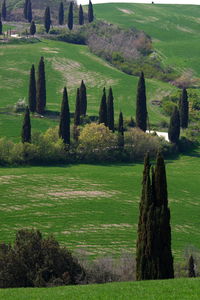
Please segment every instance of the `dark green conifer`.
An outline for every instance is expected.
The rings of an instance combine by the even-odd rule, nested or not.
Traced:
[[[70,113],[69,109],[68,96],[66,86],[63,91],[63,98],[61,108],[60,120],[59,129],[59,137],[62,138],[63,142],[66,144],[70,144]]]
[[[22,143],[31,143],[31,126],[30,117],[29,108],[27,107],[25,111],[25,113],[23,122],[21,138],[22,138]]]
[[[27,12],[27,19],[30,24],[32,20],[32,4],[30,0],[28,1]]]
[[[47,33],[49,32],[51,24],[51,18],[50,7],[46,7],[44,17],[44,24],[46,32]]]
[[[63,25],[64,23],[64,9],[63,2],[60,2],[59,8],[59,12],[58,17],[59,25]]]
[[[28,100],[29,104],[29,109],[31,112],[35,112],[36,110],[36,85],[35,74],[35,70],[34,65],[32,65],[30,73],[29,90]]]
[[[88,21],[89,23],[93,22],[94,18],[93,10],[93,6],[91,0],[89,0],[88,11]]]
[[[80,100],[80,91],[78,87],[77,91],[76,100],[75,112],[74,117],[74,126],[79,126],[81,122],[80,117],[81,112],[81,108],[80,103],[81,105]]]
[[[36,26],[34,21],[32,21],[30,27],[30,33],[33,37],[35,35],[36,31]]]
[[[184,88],[182,91],[182,93],[180,99],[179,106],[180,120],[180,124],[181,128],[183,128],[184,129],[188,127],[188,118],[189,110],[188,97],[187,90]]]
[[[69,30],[72,30],[73,28],[73,2],[70,2],[68,16],[68,26]]]
[[[178,106],[175,106],[172,113],[170,120],[169,128],[168,131],[168,135],[170,142],[175,143],[177,143],[179,139],[180,133],[180,120],[179,111],[177,107]]]
[[[41,57],[38,68],[37,88],[36,106],[36,110],[39,114],[43,114],[45,112],[46,102],[46,85],[45,72],[45,68],[44,59],[45,58]]]
[[[1,14],[0,17],[0,35],[4,34],[3,33],[3,27],[1,19]]]
[[[121,111],[119,115],[118,131],[118,145],[120,149],[121,147],[121,150],[124,146],[124,130],[123,119],[123,115]]]
[[[84,15],[82,6],[80,3],[79,10],[79,25],[83,25],[84,23]]]
[[[107,102],[107,122],[108,128],[114,132],[114,99],[112,89],[110,86],[109,91]]]
[[[28,4],[29,0],[25,0],[24,5],[24,11],[23,9],[24,18],[27,19],[27,14]]]
[[[147,115],[146,96],[146,91],[144,74],[142,71],[139,79],[137,91],[136,108],[136,126],[145,132],[147,129]]]
[[[6,20],[7,16],[7,11],[6,0],[4,0],[2,4],[2,10],[1,14],[4,21]]]
[[[87,94],[86,87],[83,80],[82,80],[79,92],[80,92],[80,105],[81,115],[85,116],[86,115],[87,107]]]
[[[100,106],[99,115],[99,124],[102,123],[104,123],[105,126],[107,126],[107,110],[106,95],[106,91],[104,86],[103,93]]]
[[[189,259],[188,270],[188,277],[196,277],[195,270],[194,259],[192,255],[191,255]]]

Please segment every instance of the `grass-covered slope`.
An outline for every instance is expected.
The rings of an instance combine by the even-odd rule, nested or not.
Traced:
[[[128,28],[133,26],[141,30],[143,30],[151,36],[153,40],[155,49],[156,49],[166,65],[171,65],[177,68],[184,69],[192,69],[196,75],[200,77],[200,62],[199,58],[200,38],[200,17],[199,19],[200,11],[200,6],[188,5],[175,5],[143,4],[113,3],[111,4],[101,4],[95,5],[95,13],[97,17],[122,26]]]
[[[200,292],[200,279],[175,279],[173,280],[168,280],[162,281],[158,280],[154,281],[132,282],[113,283],[98,285],[73,286],[50,288],[37,288],[15,289],[0,289],[0,298],[8,300],[48,300],[60,300],[64,299],[69,300],[122,300],[155,300],[153,299],[162,300],[198,300]]]

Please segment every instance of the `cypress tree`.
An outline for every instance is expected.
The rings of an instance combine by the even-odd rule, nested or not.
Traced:
[[[81,112],[80,108],[81,110],[80,103],[81,105],[80,100],[80,91],[78,87],[77,91],[76,100],[75,112],[74,117],[74,126],[79,126],[81,122],[80,121],[80,113]]]
[[[80,95],[80,114],[84,116],[86,115],[87,107],[87,94],[86,87],[83,80],[82,81],[80,87],[80,91],[79,89]]]
[[[63,2],[60,2],[59,8],[59,12],[58,17],[59,25],[63,25],[64,21],[64,9]]]
[[[79,10],[79,25],[83,25],[84,23],[84,15],[82,6],[80,3]]]
[[[89,0],[88,11],[88,21],[89,23],[93,22],[94,18],[93,10],[93,6],[91,0]]]
[[[68,26],[69,30],[72,30],[73,28],[73,2],[70,2],[68,16]]]
[[[194,260],[192,254],[189,259],[188,268],[188,277],[196,277],[195,270]]]
[[[121,148],[125,147],[124,146],[124,132],[123,119],[123,115],[121,111],[119,115],[118,131],[118,146]]]
[[[177,143],[179,139],[180,133],[180,119],[179,112],[177,106],[175,106],[172,113],[170,120],[170,122],[168,131],[168,135],[170,142],[175,143]]]
[[[105,87],[104,86],[103,93],[100,106],[99,115],[99,123],[104,123],[105,126],[107,126],[107,110],[106,95]]]
[[[30,24],[32,20],[32,5],[31,1],[28,1],[27,12],[27,19]]]
[[[61,108],[60,120],[59,129],[59,137],[62,138],[62,139],[65,144],[70,144],[70,113],[69,109],[68,96],[66,87],[64,87],[63,94],[63,98]]]
[[[182,93],[180,99],[179,105],[180,119],[180,124],[181,128],[185,129],[186,128],[188,127],[188,114],[189,110],[188,97],[187,90],[184,88],[182,91]]]
[[[37,88],[36,106],[36,110],[39,114],[43,114],[45,110],[46,104],[46,85],[45,72],[45,68],[44,59],[45,58],[41,57],[38,68]]]
[[[139,79],[137,91],[136,108],[136,126],[145,132],[147,129],[147,116],[146,97],[146,91],[144,74],[142,71]]]
[[[4,21],[6,20],[7,14],[6,0],[4,0],[2,4],[2,13],[1,14]]]
[[[30,29],[30,33],[33,37],[35,35],[36,31],[36,26],[34,21],[31,21]]]
[[[50,7],[48,7],[50,6],[46,7],[44,17],[44,24],[46,32],[47,33],[49,32],[51,23],[51,18]]]
[[[113,131],[114,133],[114,99],[112,89],[110,86],[109,91],[107,103],[107,122],[109,129]]]
[[[32,65],[30,73],[29,90],[28,100],[29,102],[29,109],[31,112],[35,112],[36,110],[36,86],[35,73],[35,69],[34,65]]]
[[[0,17],[0,35],[4,34],[3,33],[3,27],[1,19],[1,14]]]
[[[24,5],[24,11],[23,9],[24,18],[27,19],[27,14],[28,4],[29,0],[25,0]]]
[[[31,128],[30,117],[29,108],[27,107],[25,111],[24,119],[23,122],[21,138],[22,138],[22,143],[31,143]]]

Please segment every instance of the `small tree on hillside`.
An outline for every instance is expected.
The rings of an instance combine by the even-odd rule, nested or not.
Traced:
[[[45,58],[41,57],[38,68],[37,88],[36,109],[36,110],[39,114],[43,114],[45,112],[46,102],[46,85],[45,72],[45,68],[44,59]]]
[[[70,2],[68,16],[68,26],[69,30],[72,30],[73,28],[73,2]]]
[[[81,115],[85,116],[86,115],[87,107],[87,95],[86,86],[83,80],[82,80],[79,92],[80,92],[80,111]]]
[[[36,26],[34,21],[32,21],[30,27],[30,33],[33,37],[35,35],[36,31]]]
[[[84,23],[84,15],[82,6],[80,3],[79,10],[79,25],[83,25]]]
[[[68,96],[66,87],[64,87],[63,94],[63,98],[61,108],[60,120],[59,129],[59,137],[62,138],[62,139],[65,144],[70,144],[70,113],[69,109]]]
[[[60,2],[59,9],[58,19],[59,25],[63,25],[64,23],[64,7],[63,2]]]
[[[28,4],[29,0],[25,0],[24,5],[23,14],[25,19],[27,19],[27,14]]]
[[[110,130],[112,130],[114,133],[114,99],[112,89],[110,86],[109,90],[107,102],[107,124]]]
[[[182,91],[182,92],[179,103],[180,120],[180,124],[181,128],[185,129],[186,128],[188,127],[188,118],[189,110],[188,97],[187,90],[184,88]]]
[[[51,24],[51,18],[50,7],[46,7],[44,17],[44,24],[46,32],[47,33],[49,32]]]
[[[120,149],[121,147],[121,150],[124,146],[124,130],[123,119],[123,115],[121,111],[119,115],[118,131],[118,145]]]
[[[94,18],[93,10],[93,6],[91,0],[89,0],[88,11],[88,21],[89,23],[93,22]]]
[[[32,65],[30,73],[29,90],[28,100],[29,102],[29,109],[31,112],[35,112],[36,110],[36,86],[35,73],[35,69],[34,65]]]
[[[32,5],[31,1],[28,1],[27,12],[27,19],[30,24],[32,20]]]
[[[169,128],[168,131],[168,135],[170,142],[175,143],[177,143],[179,139],[180,133],[180,118],[179,111],[177,107],[178,106],[175,106],[172,113],[170,120]]]
[[[5,21],[7,17],[7,13],[6,0],[4,0],[2,4],[2,13],[1,14],[4,21]]]
[[[194,259],[192,255],[191,255],[189,259],[188,268],[188,277],[196,277],[195,270]]]
[[[21,135],[22,139],[22,143],[31,143],[31,128],[30,117],[29,108],[27,107],[25,111],[24,120],[23,119],[22,133]]]
[[[137,91],[136,108],[136,126],[145,132],[147,129],[147,116],[146,97],[146,91],[145,82],[144,73],[142,72],[139,79]]]
[[[105,126],[107,126],[107,110],[106,95],[106,91],[104,86],[103,93],[100,106],[99,113],[99,124],[102,123],[104,123]]]
[[[1,19],[1,14],[0,17],[0,35],[4,34],[3,33],[3,27]]]

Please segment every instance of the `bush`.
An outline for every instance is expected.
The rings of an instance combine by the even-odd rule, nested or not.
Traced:
[[[24,112],[27,106],[25,99],[19,99],[16,103],[13,108],[13,110],[15,113]]]

